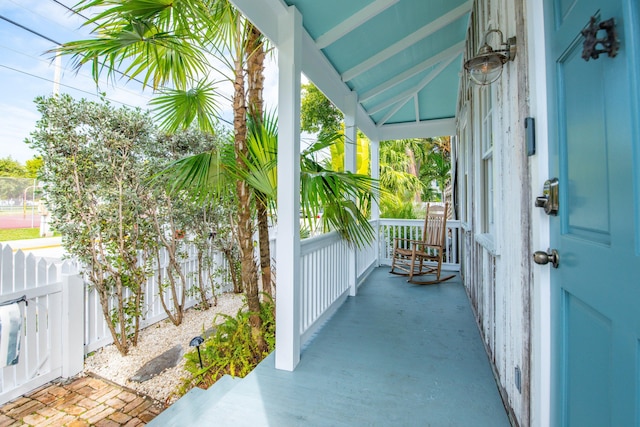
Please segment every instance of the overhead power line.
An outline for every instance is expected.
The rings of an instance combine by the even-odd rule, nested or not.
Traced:
[[[0,67],[22,74],[38,79],[53,83],[55,83],[54,80],[44,77],[22,70],[6,65],[0,63]],[[81,92],[89,95],[98,97],[98,94],[82,89],[65,84],[61,83],[57,83],[61,86]],[[109,101],[125,105],[131,108],[137,108],[137,107],[126,103],[121,101],[119,101],[105,97]]]
[[[57,0],[50,0],[53,2],[61,6],[74,14],[75,14],[81,17],[87,21],[90,19],[71,7],[68,6]]]
[[[15,54],[23,56],[32,60],[48,64],[49,65],[52,63],[48,60],[34,56],[7,46],[0,43],[0,49],[4,49],[12,52]],[[117,89],[132,95],[144,99],[147,103],[152,97],[141,92],[136,92],[125,87],[118,87]],[[77,75],[79,75],[87,80],[94,82],[93,77],[86,73],[79,73],[78,71]],[[59,65],[55,64],[53,66],[65,72],[67,69]],[[82,89],[76,88],[78,90]]]
[[[0,14],[0,19],[1,19],[9,23],[33,34],[44,39],[53,43],[59,46],[62,44],[58,42],[32,29],[14,21]]]
[[[58,46],[62,46],[63,44],[31,28],[21,24],[1,14],[0,15],[0,19],[1,19],[13,25],[50,42]],[[10,69],[39,79],[55,83],[53,80],[42,77],[7,66],[0,64],[4,68]],[[113,70],[117,73],[121,75],[137,82],[148,88],[153,89],[152,87],[145,83],[129,76],[118,70]],[[86,19],[86,17],[76,12],[71,8],[55,0],[51,0],[56,3]],[[62,86],[93,95],[93,93],[65,84],[60,84]],[[215,116],[216,119],[233,127],[233,123],[219,116]],[[222,94],[217,95],[231,102],[229,98]],[[125,105],[131,106],[130,105],[119,101],[113,101]]]

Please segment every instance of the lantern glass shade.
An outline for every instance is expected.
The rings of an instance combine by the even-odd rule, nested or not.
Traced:
[[[476,55],[464,63],[464,67],[467,71],[472,82],[479,85],[487,85],[493,83],[501,76],[503,65],[509,61],[513,61],[516,53],[516,38],[514,37],[507,39],[506,44],[503,40],[503,35],[501,31],[497,29],[490,29],[485,33],[483,43]],[[488,36],[495,33],[500,37],[500,47],[495,50],[488,43]]]
[[[502,55],[495,53],[477,56],[466,63],[465,65],[473,82],[480,85],[487,85],[496,81],[501,76],[504,60]]]

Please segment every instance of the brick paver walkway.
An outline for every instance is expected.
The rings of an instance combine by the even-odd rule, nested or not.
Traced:
[[[78,378],[68,382],[57,382],[46,385],[24,396],[10,402],[0,408],[0,427],[25,425],[40,426],[68,426],[72,427],[91,426],[143,426],[157,416],[162,410],[162,404],[150,398],[138,395],[134,392],[100,379],[88,376]]]

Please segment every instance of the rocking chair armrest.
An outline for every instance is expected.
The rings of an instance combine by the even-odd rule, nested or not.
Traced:
[[[424,251],[424,248],[437,249],[441,249],[441,246],[426,242],[422,240],[395,237],[394,240],[394,248],[397,248],[399,242],[405,242],[410,243],[410,247],[407,247],[407,249],[413,249],[422,247]]]
[[[394,237],[394,249],[397,249],[399,245],[399,242],[405,242],[405,245],[402,246],[406,249],[413,250],[420,247],[421,246],[428,246],[424,241],[420,240],[396,237],[395,239]],[[410,243],[407,246],[406,243]]]

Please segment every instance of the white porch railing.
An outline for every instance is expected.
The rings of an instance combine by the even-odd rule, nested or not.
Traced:
[[[301,336],[301,343],[306,342],[322,323],[324,319],[329,317],[346,298],[349,290],[349,246],[337,233],[333,232],[306,239],[301,242],[301,287],[300,291],[301,299],[299,331]]]
[[[326,319],[331,316],[348,296],[351,270],[349,251],[353,250],[335,232],[303,240],[301,246],[301,317],[299,331],[303,345]],[[376,240],[366,247],[356,249],[355,258],[356,284],[360,285],[377,264],[390,265],[393,248],[394,237],[421,238],[424,220],[380,219],[371,223],[377,231]],[[443,270],[460,271],[459,252],[461,244],[460,222],[451,220],[447,222],[448,234],[448,241]]]
[[[420,219],[379,219],[379,250],[378,255],[380,264],[387,265],[391,265],[391,261],[394,247],[394,238],[421,239],[424,224],[424,220]],[[447,220],[447,248],[442,268],[446,270],[455,271],[460,271],[460,249],[462,248],[461,241],[462,236],[460,228],[460,222],[457,220]]]
[[[378,237],[367,246],[356,249],[356,261],[357,281],[358,287],[362,284],[371,271],[379,264],[378,259]],[[369,221],[376,231],[378,222],[379,221]]]

